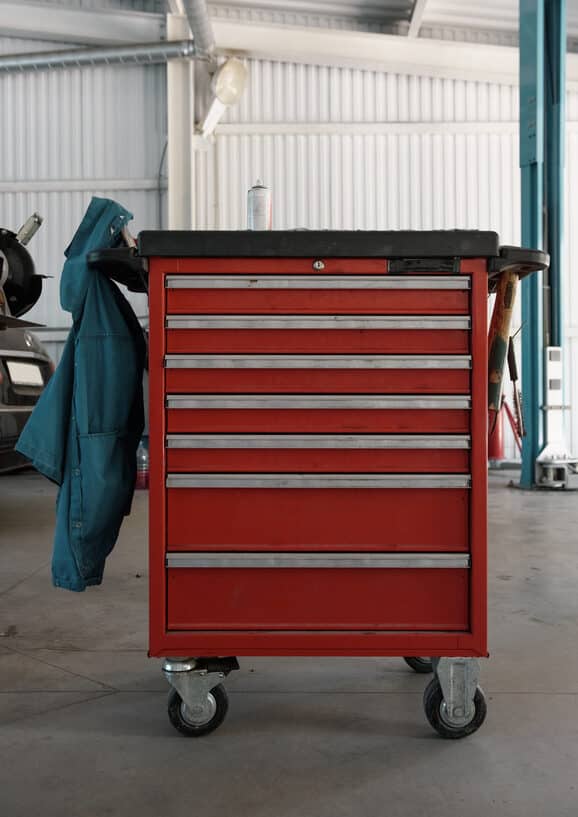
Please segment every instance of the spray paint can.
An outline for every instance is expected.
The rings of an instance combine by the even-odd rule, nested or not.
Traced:
[[[247,199],[247,222],[248,230],[272,230],[272,213],[271,192],[269,188],[263,184],[262,179],[257,179],[256,183],[249,189]]]

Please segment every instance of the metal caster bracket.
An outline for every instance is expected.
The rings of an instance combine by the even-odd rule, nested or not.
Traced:
[[[479,661],[475,658],[432,658],[433,668],[441,687],[444,699],[440,715],[451,727],[462,727],[470,723],[475,714],[475,706],[474,699],[478,685],[480,673]]]
[[[203,720],[211,715],[208,693],[227,675],[234,669],[240,669],[236,658],[189,658],[187,659],[164,659],[162,668],[163,673],[171,686],[178,692],[190,713],[196,719]]]

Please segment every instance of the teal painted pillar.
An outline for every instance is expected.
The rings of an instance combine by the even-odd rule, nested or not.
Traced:
[[[546,247],[550,255],[550,265],[548,275],[549,289],[547,345],[563,346],[563,302],[562,279],[564,224],[565,106],[566,63],[566,0],[545,0],[546,73],[545,80],[545,178],[547,220],[546,233]]]
[[[520,64],[520,148],[522,224],[522,246],[543,249],[543,213],[544,195],[543,191],[544,151],[544,45],[545,17],[544,0],[520,0],[519,10],[520,16],[519,44]],[[521,478],[520,485],[524,488],[533,487],[535,479],[535,462],[543,443],[543,419],[541,410],[543,389],[543,307],[542,272],[529,275],[521,284],[522,296],[522,386],[526,425],[526,436],[523,441]]]

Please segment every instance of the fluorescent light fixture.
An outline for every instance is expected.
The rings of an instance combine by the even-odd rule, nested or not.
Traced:
[[[243,62],[237,58],[231,57],[222,64],[213,78],[211,85],[214,97],[209,109],[200,127],[200,131],[203,137],[207,138],[213,134],[227,107],[237,104],[242,95],[247,83],[247,69]]]

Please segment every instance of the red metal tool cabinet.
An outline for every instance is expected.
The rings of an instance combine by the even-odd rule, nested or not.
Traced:
[[[429,721],[446,738],[475,732],[486,713],[474,658],[486,655],[487,308],[489,272],[500,255],[497,234],[485,232],[221,232],[166,232],[141,232],[138,253],[148,260],[150,323],[150,655],[166,657],[164,671],[173,688],[168,710],[175,727],[189,736],[209,732],[223,720],[227,700],[218,678],[237,666],[235,656],[403,656],[419,671],[436,671],[424,700]]]

